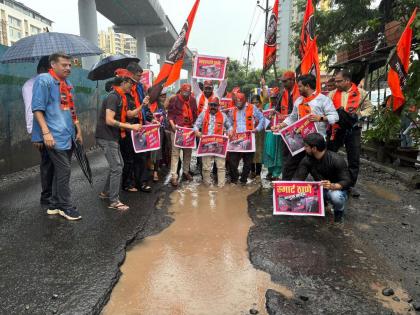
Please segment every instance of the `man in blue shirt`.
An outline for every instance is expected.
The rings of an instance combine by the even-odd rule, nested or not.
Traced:
[[[233,98],[236,107],[232,112],[231,117],[233,128],[233,132],[236,133],[252,132],[254,133],[262,131],[264,127],[265,119],[262,112],[254,105],[246,102],[245,94],[241,93],[237,93]],[[240,180],[241,184],[245,185],[249,175],[255,152],[229,152],[229,160],[231,183],[237,183],[239,176],[238,168],[241,157],[243,160],[243,168]]]
[[[73,102],[72,87],[70,83],[66,80],[71,72],[71,57],[63,53],[54,53],[49,58],[51,68],[49,72],[38,76],[33,86],[32,109],[37,125],[37,132],[34,132],[32,141],[37,141],[41,136],[49,156],[54,166],[55,172],[53,182],[53,192],[51,205],[47,211],[49,215],[59,214],[69,220],[79,220],[81,217],[77,209],[72,206],[70,188],[71,162],[73,139],[82,142],[82,135],[80,126],[78,122]]]

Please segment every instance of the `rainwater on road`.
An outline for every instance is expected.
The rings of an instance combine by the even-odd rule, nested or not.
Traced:
[[[291,291],[271,282],[270,277],[267,273],[256,270],[250,263],[247,250],[247,236],[252,223],[247,212],[247,196],[258,188],[252,185],[244,187],[228,185],[222,189],[205,187],[192,183],[172,192],[169,213],[176,219],[168,228],[158,235],[149,237],[129,250],[125,262],[121,268],[123,275],[113,291],[109,302],[103,311],[104,315],[121,314],[163,314],[195,314],[249,314],[250,309],[256,309],[261,314],[265,314],[265,292],[270,288],[292,297]]]

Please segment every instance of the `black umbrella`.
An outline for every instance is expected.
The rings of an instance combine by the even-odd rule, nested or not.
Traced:
[[[115,70],[119,68],[126,68],[130,62],[135,62],[139,63],[140,59],[122,54],[117,54],[119,55],[114,55],[104,58],[94,65],[88,75],[88,79],[95,81],[98,80],[105,80],[110,78],[114,76]]]
[[[86,155],[86,153],[83,146],[80,142],[73,140],[74,148],[74,153],[77,159],[82,171],[87,179],[92,186],[93,183],[92,178],[92,174],[89,161]]]

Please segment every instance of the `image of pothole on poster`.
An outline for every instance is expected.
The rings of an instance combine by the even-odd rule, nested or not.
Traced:
[[[320,182],[292,181],[275,181],[273,184],[273,215],[280,215],[305,216],[325,216],[323,193],[323,188]]]

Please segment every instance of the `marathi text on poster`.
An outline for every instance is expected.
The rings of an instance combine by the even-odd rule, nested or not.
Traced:
[[[197,156],[215,156],[225,158],[227,153],[228,137],[223,135],[203,135],[200,140],[197,151]]]
[[[196,138],[194,130],[192,128],[188,128],[177,126],[176,127],[176,128],[174,140],[174,146],[180,148],[191,149],[195,149],[196,147]]]
[[[211,80],[223,80],[225,79],[227,63],[227,58],[223,57],[210,56],[202,55],[198,55],[195,57],[194,64],[193,77],[198,79]]]
[[[248,132],[240,133],[236,133],[231,137],[230,137],[228,145],[228,152],[242,152],[246,153],[255,152],[255,134],[250,131],[246,131]]]
[[[159,149],[161,144],[160,133],[160,125],[156,124],[151,125],[146,125],[142,127],[139,131],[131,131],[131,135],[134,151],[137,153],[152,151]]]

